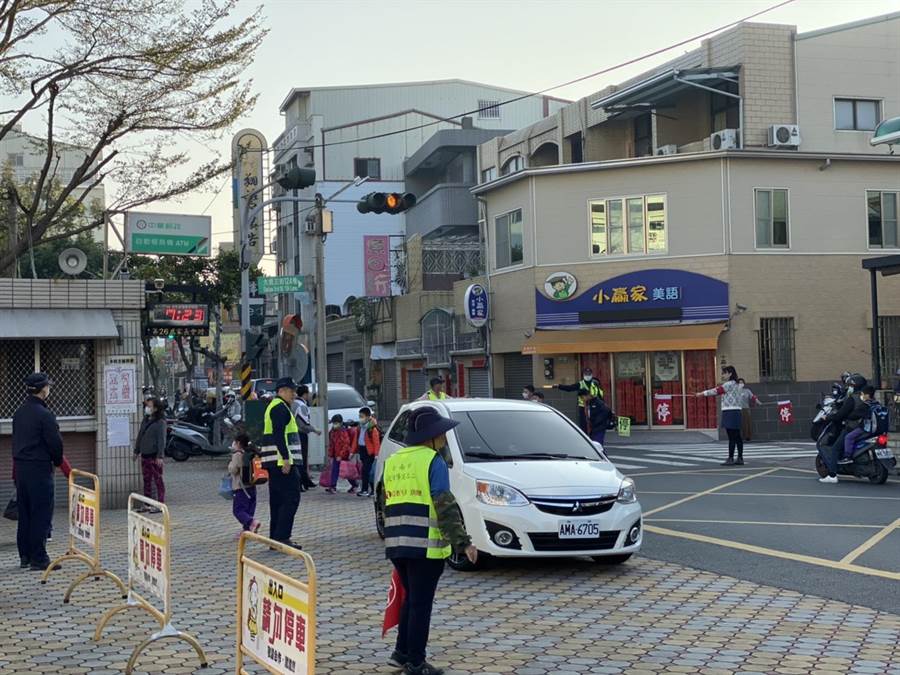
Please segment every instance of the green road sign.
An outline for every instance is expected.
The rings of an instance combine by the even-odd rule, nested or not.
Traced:
[[[305,280],[303,276],[278,276],[276,277],[258,277],[257,282],[258,292],[264,295],[305,292]]]

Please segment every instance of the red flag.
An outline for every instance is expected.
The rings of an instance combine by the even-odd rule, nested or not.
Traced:
[[[655,425],[673,425],[672,395],[654,394],[654,403]]]
[[[791,401],[778,401],[778,416],[781,424],[792,424],[794,420],[793,417],[793,410]]]
[[[401,609],[404,602],[406,594],[397,570],[394,568],[389,589],[387,603],[385,609],[382,638],[392,628],[399,625]]]

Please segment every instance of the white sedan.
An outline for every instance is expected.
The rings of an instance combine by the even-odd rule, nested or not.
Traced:
[[[640,549],[642,538],[642,514],[632,480],[622,475],[604,454],[602,449],[558,411],[543,405],[522,401],[494,399],[450,399],[437,402],[414,402],[402,407],[384,440],[376,468],[376,527],[384,538],[384,506],[383,473],[385,460],[404,445],[408,416],[417,407],[430,405],[460,423],[448,436],[451,490],[459,505],[467,531],[481,553],[496,557],[539,557],[590,556],[600,563],[620,564]],[[474,568],[464,556],[453,555],[449,562],[458,571]]]

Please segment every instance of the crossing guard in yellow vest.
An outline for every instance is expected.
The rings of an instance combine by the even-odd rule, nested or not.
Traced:
[[[578,423],[580,428],[588,434],[588,420],[585,412],[584,401],[581,394],[584,392],[589,394],[591,399],[597,398],[604,399],[604,391],[599,381],[593,375],[591,368],[585,368],[582,373],[582,379],[575,384],[567,385],[554,385],[554,388],[568,392],[574,392],[578,394]]]
[[[397,571],[406,594],[400,617],[396,647],[388,662],[411,675],[441,675],[444,671],[426,662],[426,652],[435,592],[447,558],[454,552],[467,557],[472,564],[477,563],[478,553],[465,530],[458,507],[450,491],[449,468],[441,453],[446,447],[446,433],[459,423],[443,416],[432,406],[422,406],[410,412],[405,446],[386,460],[384,469],[386,557],[391,560]]]
[[[296,395],[297,386],[291,378],[281,378],[276,383],[276,396],[268,406],[264,415],[264,433],[261,446],[261,457],[264,466],[269,472],[270,538],[300,548],[291,539],[295,517],[300,501],[300,492],[302,453],[297,422],[290,408]]]
[[[444,383],[443,379],[439,377],[435,377],[430,380],[429,385],[430,386],[429,390],[422,395],[418,400],[427,400],[432,401],[445,400],[449,398],[447,394],[444,391]]]

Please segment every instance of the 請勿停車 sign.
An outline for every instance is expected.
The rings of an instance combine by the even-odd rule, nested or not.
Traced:
[[[207,257],[211,255],[211,217],[202,215],[172,214],[141,212],[126,212],[125,219],[126,242],[128,252],[158,255],[174,255]]]
[[[155,598],[167,603],[168,566],[167,553],[168,544],[166,528],[163,523],[148,518],[132,510],[128,510],[129,557],[129,581],[140,590]]]
[[[70,508],[69,531],[72,536],[79,541],[92,547],[96,547],[97,498],[94,491],[80,486],[73,483],[70,487]]]

